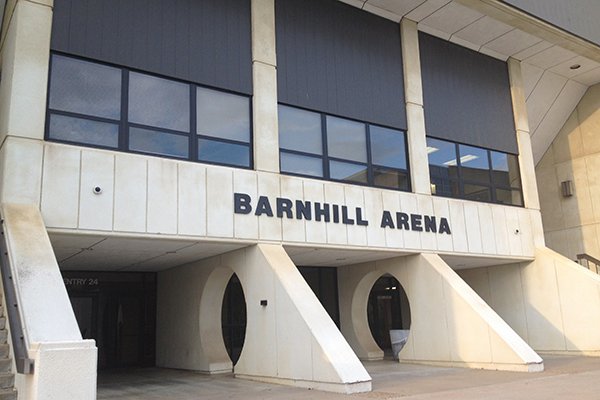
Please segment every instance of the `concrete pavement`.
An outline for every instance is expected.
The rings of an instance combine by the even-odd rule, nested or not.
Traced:
[[[534,400],[561,399],[600,400],[600,357],[544,356],[546,370],[541,373],[506,372],[434,367],[398,363],[387,361],[364,363],[373,380],[373,391],[369,393],[345,395],[252,382],[236,379],[229,375],[208,376],[182,371],[155,368],[128,370],[116,370],[99,374],[98,399],[147,400],[161,399],[202,400],[234,399],[255,400],[286,399],[292,400],[309,399],[335,400],[362,399],[376,399],[389,400],[402,398],[411,400],[432,399],[490,400],[503,399],[517,400],[521,399]]]

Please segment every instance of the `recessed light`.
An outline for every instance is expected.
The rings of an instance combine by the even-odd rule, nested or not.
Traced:
[[[570,68],[572,70],[576,70],[582,67],[581,66],[580,64],[573,64],[575,65],[571,65]]]

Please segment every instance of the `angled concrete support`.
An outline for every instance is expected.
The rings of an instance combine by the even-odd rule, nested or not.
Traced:
[[[232,273],[236,273],[242,285],[247,306],[247,324],[244,345],[239,361],[233,369],[235,376],[248,379],[344,393],[371,391],[371,378],[297,269],[281,245],[260,244],[159,273],[158,296],[157,364],[161,366],[215,372],[231,369],[231,364],[224,347],[220,327],[221,306],[226,285]],[[260,303],[266,299],[266,306]]]
[[[542,360],[477,294],[436,254],[421,254],[340,268],[338,275],[340,287],[340,315],[342,331],[358,355],[365,358],[376,358],[380,356],[369,330],[367,320],[367,303],[369,293],[376,279],[385,274],[393,275],[403,287],[409,300],[411,311],[411,324],[408,342],[399,354],[400,360],[416,363],[531,372],[544,370]]]
[[[548,248],[536,248],[536,259],[531,262],[498,266],[461,271],[463,277],[494,309],[509,324],[537,351],[554,353],[577,354],[600,356],[600,276]]]
[[[29,356],[34,360],[33,374],[16,376],[15,383],[20,399],[54,399],[65,398],[86,400],[96,398],[96,382],[97,350],[94,341],[82,339],[41,215],[37,207],[32,205],[2,204],[1,209],[13,279],[23,327],[23,333]]]

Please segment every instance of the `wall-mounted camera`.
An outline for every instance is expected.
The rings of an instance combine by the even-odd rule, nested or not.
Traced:
[[[99,186],[95,186],[93,189],[93,193],[97,195],[101,194],[102,192],[102,188]]]

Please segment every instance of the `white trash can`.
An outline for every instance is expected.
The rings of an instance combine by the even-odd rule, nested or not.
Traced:
[[[394,359],[398,360],[398,355],[406,343],[408,338],[409,330],[390,330],[390,338],[392,347],[392,351]]]

